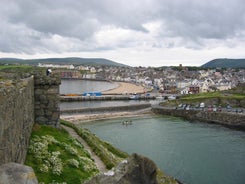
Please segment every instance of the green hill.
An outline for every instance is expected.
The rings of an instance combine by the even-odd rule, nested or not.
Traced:
[[[116,66],[128,66],[126,65],[112,61],[107,59],[99,58],[83,58],[73,57],[69,57],[67,58],[55,58],[37,59],[25,59],[7,58],[0,58],[0,65],[1,63],[4,64],[25,64],[36,65],[39,63],[60,64],[65,64],[84,65],[97,65]]]
[[[201,67],[206,68],[245,68],[245,59],[229,59],[225,58],[223,59],[216,59],[212,60],[201,66]]]

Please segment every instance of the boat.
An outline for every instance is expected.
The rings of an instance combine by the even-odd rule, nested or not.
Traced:
[[[172,95],[168,97],[168,100],[175,100],[176,98],[177,97]]]
[[[128,126],[126,125],[132,125],[132,121],[131,120],[129,121],[125,121],[121,124]]]
[[[139,99],[139,95],[137,94],[133,94],[135,95],[131,95],[130,94],[129,99],[134,100],[138,100]]]

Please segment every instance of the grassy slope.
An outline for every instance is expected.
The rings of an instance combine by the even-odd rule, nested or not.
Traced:
[[[68,135],[68,133],[64,130],[60,130],[53,128],[49,126],[39,125],[35,125],[31,137],[31,141],[26,160],[25,164],[31,166],[34,170],[36,174],[39,181],[45,183],[50,183],[54,181],[59,183],[64,182],[68,184],[79,184],[84,181],[92,177],[99,172],[94,162],[90,157],[89,153],[85,150],[84,150],[82,145]]]
[[[117,165],[119,162],[128,157],[128,154],[115,148],[110,144],[106,142],[103,141],[86,129],[79,128],[73,124],[62,120],[61,123],[74,129],[77,133],[79,135],[83,138],[95,153],[98,157],[99,156],[106,166],[107,169],[110,169]]]
[[[219,105],[226,106],[227,104],[236,102],[235,104],[231,104],[235,107],[239,101],[245,100],[245,98],[244,87],[240,87],[238,88],[226,91],[210,92],[206,93],[194,94],[190,95],[186,95],[176,100],[166,102],[168,103],[163,103],[171,106],[175,106],[182,103],[183,104],[190,104],[195,105],[200,103],[201,102],[206,102],[211,105]],[[240,104],[241,107],[244,107],[242,106],[244,105]]]

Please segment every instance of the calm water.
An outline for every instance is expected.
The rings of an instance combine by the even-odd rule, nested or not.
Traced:
[[[142,154],[150,158],[167,174],[171,175],[188,184],[245,184],[245,132],[235,131],[217,125],[213,125],[197,123],[194,124],[177,118],[158,116],[146,116],[148,117],[136,118],[127,118],[133,120],[133,125],[127,126],[122,125],[122,123],[125,119],[102,120],[85,125],[81,125],[87,128],[103,139],[111,143],[115,146],[131,154],[135,152]]]
[[[80,80],[63,80],[61,81],[60,90],[60,94],[72,94],[70,93],[82,94],[85,92],[100,92],[108,90],[114,88],[118,86],[116,83],[107,82],[103,81],[98,81]]]
[[[103,81],[99,81],[79,80],[63,80],[61,81],[60,90],[60,94],[71,94],[75,93],[76,94],[82,94],[85,92],[99,92],[107,90],[112,89],[118,86],[116,83],[107,82]],[[147,103],[148,102],[152,104],[156,104],[160,102],[162,100],[146,100],[148,101],[142,100],[141,101],[135,100],[130,100],[120,101],[116,100],[118,101],[89,101],[69,102],[63,102],[59,105],[61,110],[68,109],[80,108],[89,107],[100,107],[115,106],[119,106],[131,104]]]

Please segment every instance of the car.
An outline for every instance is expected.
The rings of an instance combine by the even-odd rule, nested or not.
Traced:
[[[190,105],[187,105],[185,109],[186,110],[190,110]]]
[[[216,112],[217,110],[217,108],[214,104],[213,106],[213,112]]]
[[[231,112],[232,110],[231,106],[229,105],[227,105],[226,108],[227,112]]]
[[[183,104],[179,104],[177,108],[180,109],[183,107]]]
[[[222,107],[220,105],[218,108],[218,112],[221,112],[222,111]]]
[[[210,104],[208,107],[208,112],[212,112],[213,110],[212,106]]]
[[[202,102],[202,104],[201,102],[199,107],[203,109],[205,108],[205,103]]]

